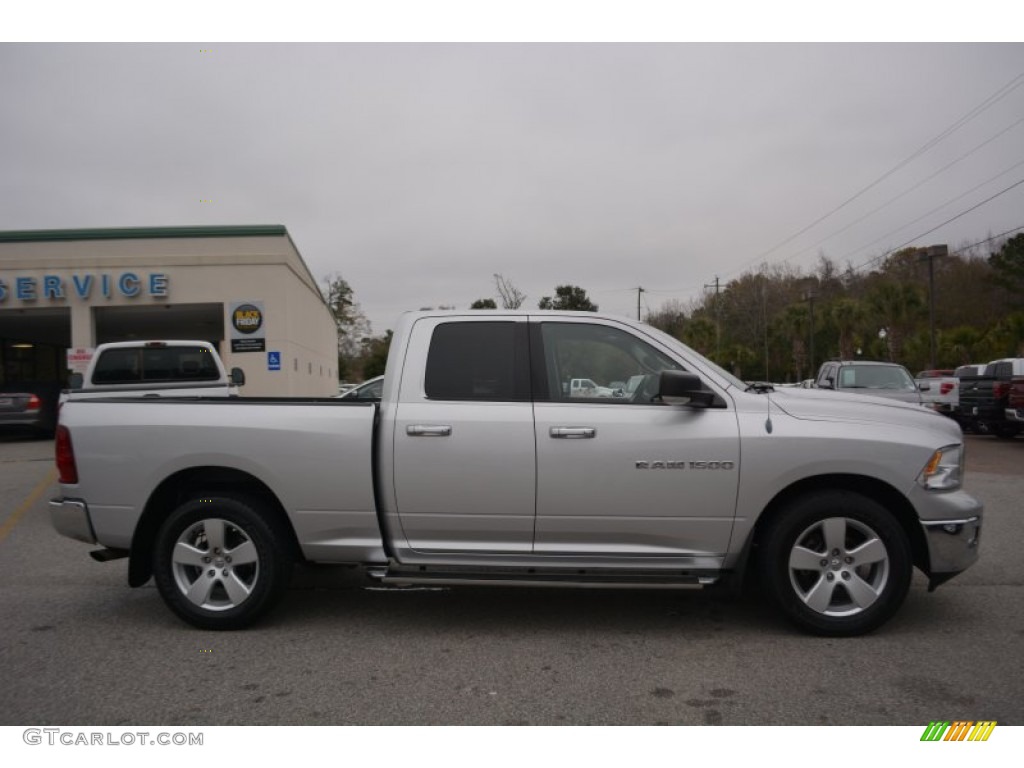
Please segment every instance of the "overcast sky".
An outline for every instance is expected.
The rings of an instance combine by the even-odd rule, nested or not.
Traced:
[[[670,299],[691,300],[718,276],[726,281],[765,261],[812,268],[820,252],[854,266],[905,243],[959,245],[1024,226],[1024,183],[929,234],[921,234],[1024,179],[1024,44],[741,44],[423,44],[271,45],[207,44],[0,44],[0,230],[214,224],[285,224],[315,277],[338,271],[349,281],[376,334],[392,327],[401,311],[495,296],[492,274],[501,272],[529,296],[528,307],[563,283],[581,284],[603,311],[635,316],[638,285],[650,310]],[[906,160],[995,94],[990,106],[808,232],[786,241]]]

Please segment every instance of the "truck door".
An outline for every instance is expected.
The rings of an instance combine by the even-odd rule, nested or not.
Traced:
[[[400,385],[394,425],[394,478],[395,502],[402,531],[410,549],[421,552],[472,553],[529,553],[532,547],[535,512],[536,468],[533,413],[529,380],[528,325],[525,318],[497,317],[480,321],[441,317],[419,319],[412,330]]]
[[[727,549],[735,510],[740,461],[737,417],[732,407],[700,409],[652,403],[661,370],[683,368],[666,354],[631,331],[617,325],[546,318],[532,330],[534,370],[543,372],[534,378],[538,484],[535,552],[539,554],[639,557],[660,556],[686,559],[693,567],[714,567]],[[579,377],[596,381],[597,397],[574,397],[571,388],[561,386]],[[613,382],[628,382],[626,387],[608,386]]]

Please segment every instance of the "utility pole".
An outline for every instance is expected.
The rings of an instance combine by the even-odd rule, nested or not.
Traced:
[[[715,363],[719,362],[720,356],[720,320],[719,303],[720,281],[716,274],[713,284],[705,284],[704,287],[706,289],[714,287],[715,291],[715,298],[714,302],[715,310],[716,350],[715,357]]]
[[[815,358],[814,341],[814,300],[816,296],[813,290],[808,290],[804,295],[804,299],[809,302],[809,329],[810,333],[809,344],[809,369],[811,376],[815,376],[814,356]]]
[[[637,305],[637,318],[639,322],[641,319],[641,295],[644,291],[643,287],[638,287],[637,292],[638,290]]]
[[[767,281],[763,281],[761,285],[762,308],[763,312],[764,350],[765,374],[765,381],[771,381],[769,370],[769,355],[768,332],[767,304],[766,297]]]
[[[948,245],[943,244],[931,246],[922,249],[922,253],[919,257],[919,261],[928,261],[929,297],[929,327],[930,351],[929,368],[933,370],[936,366],[936,359],[934,293],[934,258],[939,257],[944,257],[948,255]]]

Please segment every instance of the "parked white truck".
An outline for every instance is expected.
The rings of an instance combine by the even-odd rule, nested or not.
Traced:
[[[773,390],[767,385],[748,386],[676,340],[646,325],[591,313],[421,312],[404,316],[394,334],[380,403],[339,400],[129,398],[69,401],[61,413],[56,445],[62,495],[51,502],[53,524],[62,535],[101,545],[96,560],[129,556],[128,583],[138,587],[152,578],[172,611],[198,627],[228,629],[249,625],[283,596],[295,560],[361,565],[370,577],[387,584],[468,584],[635,587],[687,587],[756,578],[787,617],[808,632],[849,636],[872,630],[892,616],[907,594],[914,565],[928,575],[931,589],[970,566],[977,558],[983,506],[962,490],[964,447],[957,424],[921,407],[834,392]],[[641,378],[626,397],[575,397],[571,378],[625,382]]]
[[[98,346],[84,375],[73,374],[69,389],[62,393],[61,404],[67,400],[119,396],[171,396],[198,395],[210,397],[236,396],[244,382],[244,375],[239,367],[227,372],[214,346],[210,342],[193,340],[148,340],[104,343]]]

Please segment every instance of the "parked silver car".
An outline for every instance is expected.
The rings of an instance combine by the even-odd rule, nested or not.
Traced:
[[[917,404],[923,404],[921,391],[906,367],[894,363],[870,361],[840,361],[828,361],[822,365],[815,380],[815,388],[826,389],[886,398]]]
[[[28,392],[0,392],[0,430],[10,428],[52,435],[55,424],[55,416],[53,412],[53,403],[48,403],[36,393]]]
[[[337,395],[338,399],[369,401],[379,401],[382,396],[384,380],[384,376],[382,375],[370,379],[363,383],[350,389],[344,393]]]

